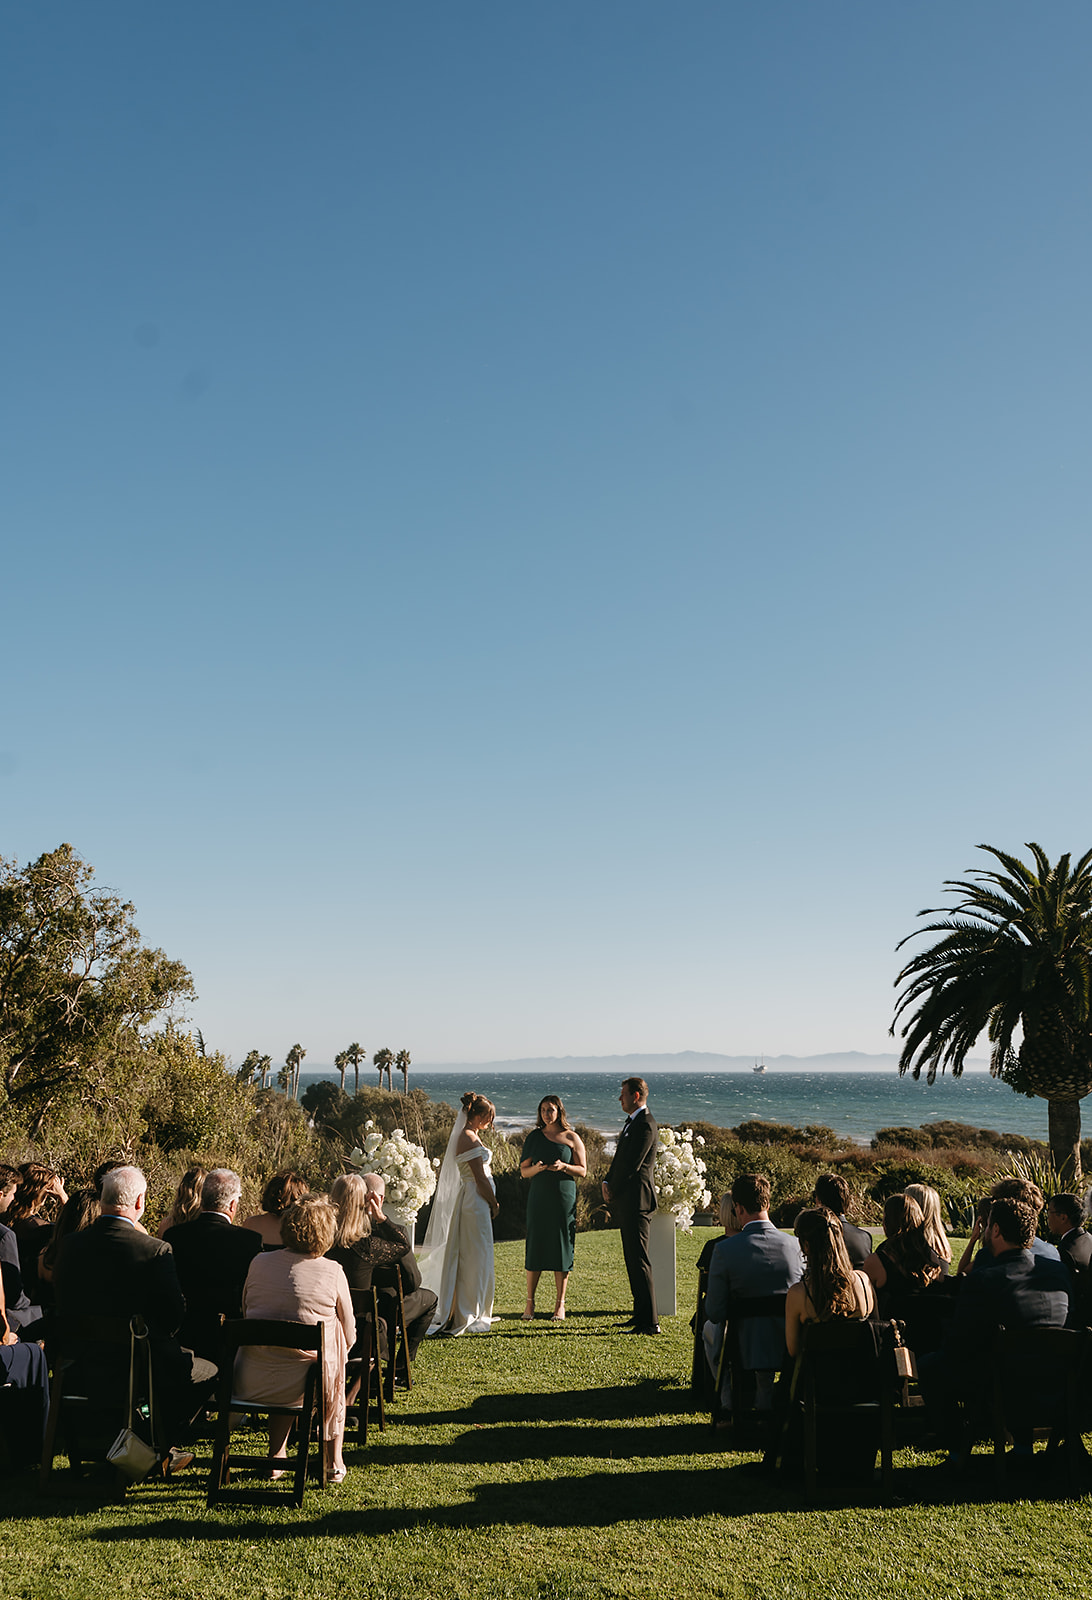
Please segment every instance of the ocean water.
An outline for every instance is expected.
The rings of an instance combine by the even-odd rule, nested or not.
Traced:
[[[678,1127],[699,1120],[728,1128],[756,1118],[800,1127],[816,1123],[854,1140],[866,1144],[880,1128],[949,1120],[1045,1140],[1047,1136],[1047,1103],[1022,1097],[981,1070],[968,1071],[958,1080],[946,1075],[932,1085],[890,1072],[844,1069],[798,1072],[768,1068],[765,1074],[729,1071],[702,1073],[671,1071],[647,1073],[650,1108],[658,1121]],[[618,1100],[621,1075],[585,1070],[571,1073],[499,1072],[484,1069],[410,1072],[410,1088],[422,1088],[431,1098],[457,1106],[462,1093],[470,1088],[487,1096],[496,1106],[498,1127],[507,1133],[533,1126],[538,1103],[547,1093],[560,1095],[571,1120],[614,1135],[624,1119]],[[314,1068],[302,1074],[303,1084],[337,1074]]]

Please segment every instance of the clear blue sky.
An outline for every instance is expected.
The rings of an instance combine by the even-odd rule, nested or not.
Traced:
[[[688,1049],[766,1053],[888,1049],[897,942],[985,842],[1080,852],[1092,845],[1089,628],[1092,341],[1092,9],[1082,0],[905,5],[609,0],[146,4],[9,2],[0,9],[0,147],[3,151],[2,528],[6,687],[0,743],[0,851],[23,862],[66,839],[136,906],[143,935],[190,965],[200,995],[192,1020],[237,1060],[254,1044],[279,1059],[297,1038],[317,1063],[354,1038],[431,1061]]]

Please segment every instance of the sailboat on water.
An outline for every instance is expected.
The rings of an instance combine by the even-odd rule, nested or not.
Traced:
[[[767,1070],[764,1062],[764,1058],[761,1058],[753,1067],[753,1072],[757,1074],[764,1074]]]

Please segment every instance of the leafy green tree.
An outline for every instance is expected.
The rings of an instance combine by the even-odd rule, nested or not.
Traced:
[[[411,1062],[410,1052],[405,1049],[401,1049],[395,1058],[395,1064],[402,1073],[403,1077],[404,1091],[407,1095],[409,1090],[408,1079]]]
[[[109,891],[93,887],[93,870],[66,843],[25,866],[0,858],[0,1077],[7,1100],[36,1137],[51,1106],[60,1099],[79,1094],[79,1066],[104,1049],[115,1047],[194,994],[191,976],[183,964],[141,944],[132,906]]]
[[[391,1069],[394,1059],[392,1051],[385,1047],[375,1053],[373,1057],[373,1065],[377,1068],[379,1075],[379,1083],[382,1087],[384,1072],[386,1073],[388,1090],[391,1090]]]
[[[899,1070],[919,1077],[924,1066],[929,1083],[949,1066],[957,1077],[977,1040],[985,1032],[991,1047],[990,1072],[1021,1093],[1047,1099],[1051,1154],[1058,1173],[1072,1187],[1081,1181],[1080,1100],[1092,1090],[1092,850],[1072,867],[1069,853],[1052,865],[1040,845],[1030,843],[1033,866],[990,845],[978,846],[995,858],[1003,870],[973,872],[970,881],[948,880],[944,886],[960,897],[956,907],[925,909],[920,916],[944,918],[916,932],[942,936],[903,968],[895,983],[906,985],[897,1003],[892,1033],[905,1015]]]
[[[345,1054],[349,1063],[354,1067],[354,1093],[359,1093],[360,1084],[359,1079],[360,1067],[367,1059],[367,1053],[360,1044],[354,1041],[348,1048]]]

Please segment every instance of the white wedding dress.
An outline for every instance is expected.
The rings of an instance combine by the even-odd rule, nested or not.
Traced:
[[[429,1333],[445,1331],[453,1335],[490,1330],[495,1292],[494,1250],[490,1209],[478,1190],[470,1163],[480,1158],[490,1187],[494,1187],[490,1169],[492,1152],[481,1143],[458,1155],[453,1152],[456,1129],[445,1162],[420,1260],[422,1284],[437,1294],[437,1309]]]

